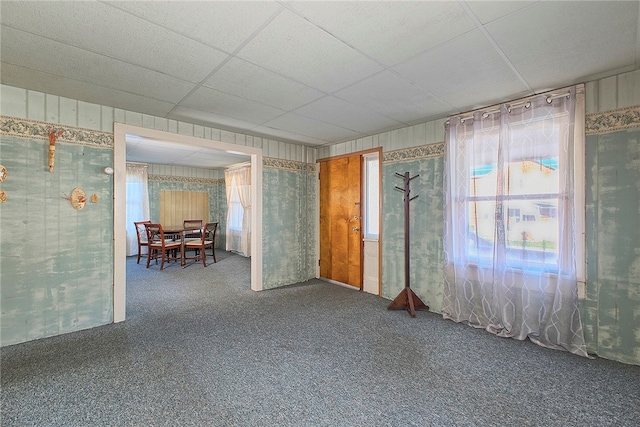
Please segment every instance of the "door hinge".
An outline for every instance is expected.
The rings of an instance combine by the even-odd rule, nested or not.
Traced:
[[[319,258],[318,262],[318,266],[320,266],[320,262],[321,262]]]

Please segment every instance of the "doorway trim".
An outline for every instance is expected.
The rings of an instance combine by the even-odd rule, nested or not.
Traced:
[[[316,168],[319,174],[321,161],[322,162],[360,155],[361,167],[365,154],[378,153],[379,159],[379,180],[378,209],[379,223],[377,248],[378,254],[377,264],[378,282],[378,296],[382,296],[382,180],[383,152],[382,147],[375,147],[373,148],[320,158],[316,160]],[[341,285],[354,290],[355,287],[329,279],[320,277],[320,263],[316,263],[316,278],[332,283]],[[362,251],[361,256],[361,280],[360,291],[364,291],[364,239],[362,239],[361,244]],[[316,223],[319,224],[320,218],[320,182],[318,177],[318,190],[316,194]],[[320,259],[320,227],[318,227],[318,232],[316,242],[316,253],[319,262]],[[361,202],[362,200],[362,186],[364,179],[361,173],[360,177],[361,183]],[[365,214],[361,211],[361,216]]]
[[[114,122],[114,129],[114,262],[113,319],[114,323],[125,321],[126,315],[126,135],[130,134],[199,148],[210,148],[243,154],[251,157],[251,195],[252,199],[251,222],[251,290],[258,291],[263,290],[262,261],[262,171],[263,162],[262,149],[162,131]]]

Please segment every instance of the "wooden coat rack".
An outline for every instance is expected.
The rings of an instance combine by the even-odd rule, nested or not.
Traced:
[[[404,180],[404,188],[396,186],[395,189],[404,192],[404,213],[405,257],[405,287],[389,305],[387,310],[395,310],[406,309],[412,317],[415,317],[415,310],[421,310],[428,311],[429,307],[410,289],[410,232],[409,210],[410,202],[419,196],[410,197],[410,181],[418,177],[418,175],[409,178],[409,172],[405,172],[404,175],[397,173],[394,174]]]

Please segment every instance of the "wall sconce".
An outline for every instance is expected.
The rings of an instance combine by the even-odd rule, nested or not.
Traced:
[[[103,170],[104,174],[109,175],[113,175],[114,171],[115,170],[111,167],[105,167]]]

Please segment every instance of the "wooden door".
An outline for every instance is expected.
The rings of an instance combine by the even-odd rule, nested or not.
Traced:
[[[361,265],[362,253],[361,216],[361,155],[320,161],[320,276],[359,288],[362,286],[362,274]]]

